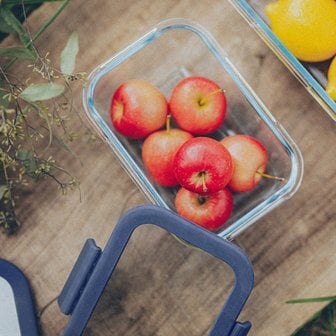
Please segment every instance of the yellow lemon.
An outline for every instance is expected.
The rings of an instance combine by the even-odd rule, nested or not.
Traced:
[[[328,83],[326,87],[326,91],[331,97],[333,99],[336,101],[336,58],[335,56],[331,63],[328,70]]]
[[[330,58],[336,54],[336,0],[280,0],[265,5],[265,12],[269,19],[271,28],[274,33],[295,56],[302,61],[315,62],[322,61]]]

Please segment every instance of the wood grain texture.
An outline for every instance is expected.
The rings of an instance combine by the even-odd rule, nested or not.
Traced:
[[[321,304],[289,305],[284,302],[289,299],[336,294],[335,239],[336,233],[335,196],[335,124],[236,12],[227,1],[151,1],[147,0],[101,1],[87,1],[73,0],[62,14],[37,42],[38,50],[58,55],[72,30],[78,31],[80,39],[80,53],[76,69],[89,72],[97,65],[146,31],[153,25],[167,18],[182,17],[197,21],[206,27],[226,50],[244,76],[299,146],[304,156],[305,170],[302,184],[295,196],[261,219],[238,237],[235,242],[243,247],[252,260],[256,276],[256,286],[241,318],[251,320],[253,327],[250,334],[260,336],[288,336],[314,312],[321,308]],[[31,282],[40,316],[40,324],[44,335],[59,335],[68,319],[60,313],[55,301],[86,239],[93,237],[99,246],[103,247],[120,215],[128,208],[148,202],[135,186],[104,142],[93,148],[79,143],[74,145],[74,150],[81,158],[83,165],[69,156],[62,159],[81,179],[81,201],[77,191],[62,197],[57,189],[45,183],[37,185],[33,193],[21,200],[19,214],[23,226],[15,237],[0,236],[0,256],[17,264],[25,273]],[[168,336],[180,335],[197,336],[205,335],[231,287],[232,277],[224,266],[216,260],[182,245],[167,233],[152,229],[141,230],[134,237],[110,284],[87,331],[87,335]],[[44,5],[29,18],[29,25],[32,32],[57,8],[57,4]],[[81,108],[81,87],[74,90],[79,113],[85,115]],[[27,71],[23,66],[15,71]],[[113,330],[107,331],[112,324]]]

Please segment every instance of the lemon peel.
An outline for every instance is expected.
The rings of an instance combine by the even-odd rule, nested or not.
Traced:
[[[328,83],[326,87],[326,91],[331,97],[333,99],[336,101],[336,58],[335,56],[331,63],[328,70]]]
[[[271,29],[275,34],[294,55],[301,61],[314,62],[324,61],[336,55],[336,0],[278,0],[278,1],[270,3],[265,6],[265,12],[270,22]]]

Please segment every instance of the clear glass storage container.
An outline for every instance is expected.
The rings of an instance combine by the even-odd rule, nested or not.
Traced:
[[[228,0],[246,20],[250,25],[288,68],[323,108],[334,121],[336,121],[336,102],[326,93],[325,88],[327,84],[327,72],[331,59],[324,62],[316,62],[312,63],[299,61],[285,46],[276,36],[272,31],[269,24],[269,21],[265,13],[265,6],[269,3],[274,2],[274,0]]]
[[[89,76],[88,84],[83,93],[83,103],[89,119],[102,137],[108,144],[126,170],[150,201],[161,206],[174,210],[174,200],[177,189],[161,187],[154,182],[146,171],[141,158],[142,141],[128,139],[116,132],[110,119],[110,105],[114,91],[126,80],[135,78],[147,80],[158,86],[168,99],[173,88],[181,78],[192,75],[204,76],[213,80],[225,89],[228,107],[226,118],[220,129],[211,135],[218,139],[230,134],[243,133],[256,137],[263,142],[269,153],[267,173],[286,178],[286,182],[263,180],[252,192],[234,193],[234,210],[230,220],[216,233],[222,237],[231,239],[262,216],[293,195],[300,185],[303,172],[303,161],[299,150],[291,138],[249,86],[221,48],[208,31],[196,23],[180,19],[171,19],[160,23],[134,42],[95,68]]]

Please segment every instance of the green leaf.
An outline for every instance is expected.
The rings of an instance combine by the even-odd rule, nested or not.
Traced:
[[[0,7],[0,14],[3,19],[8,26],[16,32],[19,36],[21,41],[25,47],[29,46],[31,44],[31,40],[27,32],[22,24],[15,16],[9,8],[5,7]]]
[[[64,49],[62,50],[61,55],[61,61],[60,68],[62,73],[67,75],[71,75],[74,71],[76,58],[79,48],[78,36],[77,32],[73,32],[68,40],[66,45]]]
[[[16,155],[17,159],[19,159],[21,161],[30,160],[34,158],[34,153],[32,151],[24,149],[19,149],[18,151],[17,149]]]
[[[21,149],[16,152],[16,155],[17,159],[21,161],[23,166],[25,170],[25,174],[33,178],[36,178],[35,170],[36,171],[38,167],[33,152],[29,150]]]
[[[4,5],[20,5],[25,4],[23,5],[36,4],[41,4],[45,2],[59,2],[63,0],[2,0],[0,3]]]
[[[0,200],[3,198],[5,193],[8,189],[7,185],[0,185]]]
[[[29,37],[28,38],[24,44],[25,47],[29,48],[32,52],[36,53],[36,52],[32,45],[34,41],[38,39],[43,33],[54,21],[61,13],[68,4],[69,4],[70,0],[62,0],[61,4],[54,14],[49,17],[42,25],[31,39],[30,39],[28,34],[25,34]],[[5,71],[6,70],[14,64],[16,60],[14,59],[8,62],[4,67]],[[1,10],[1,2],[5,0],[0,0],[0,18],[7,15],[10,16],[10,12],[5,15],[3,14]],[[17,27],[20,31],[20,25],[23,29],[23,27],[21,24],[17,19],[16,21],[16,25],[13,26],[19,26]],[[15,32],[16,30],[12,28],[13,25],[9,25],[11,30]],[[21,33],[23,34],[26,33],[24,29]],[[47,1],[54,2],[54,0],[44,0]],[[14,19],[12,18],[14,22],[15,22],[15,17],[14,15]]]
[[[36,55],[29,50],[30,49],[19,47],[8,47],[6,48],[0,48],[0,56],[2,56],[12,58],[16,58],[24,60],[34,60],[36,59]]]
[[[21,98],[29,102],[32,102],[46,100],[57,97],[58,96],[62,94],[64,90],[65,89],[63,85],[55,83],[41,83],[39,84],[33,84],[24,89],[20,95]]]
[[[331,301],[336,300],[336,296],[328,296],[326,297],[312,298],[298,299],[290,300],[285,303],[305,303],[322,302]]]
[[[330,336],[336,336],[336,331],[334,323],[334,313],[332,307],[329,307],[328,311],[327,309],[327,317],[329,326]]]
[[[68,4],[71,1],[69,0],[64,0],[60,6],[54,14],[50,16],[47,20],[39,29],[36,33],[33,38],[33,41],[37,40],[43,33],[54,21],[61,13]]]
[[[9,93],[0,88],[0,106],[3,108],[8,108],[9,104],[9,103],[8,99],[5,98],[6,94],[7,96],[8,94]]]
[[[7,34],[15,32],[15,30],[10,26],[6,23],[2,16],[0,16],[0,31],[4,33],[8,33]]]

